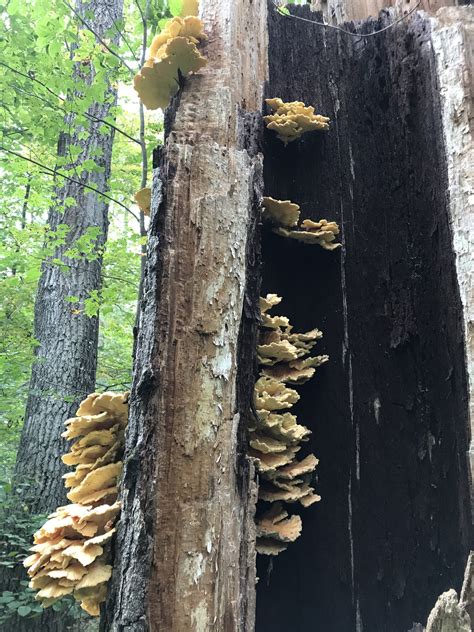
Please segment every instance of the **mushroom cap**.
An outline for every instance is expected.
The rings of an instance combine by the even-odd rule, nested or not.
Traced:
[[[293,227],[297,225],[300,214],[300,206],[288,200],[278,200],[271,197],[263,197],[263,217],[278,226],[289,227]]]
[[[296,101],[292,102],[284,102],[280,98],[266,99],[266,102],[274,113],[263,117],[268,129],[272,129],[277,133],[277,137],[286,144],[295,140],[306,132],[329,129],[329,118],[314,113],[314,107],[310,106],[306,106],[303,102]]]
[[[290,407],[300,399],[299,394],[293,389],[288,388],[280,381],[268,376],[263,376],[258,379],[254,387],[255,397],[255,402],[257,410],[268,410],[266,411],[281,410]]]
[[[300,535],[302,530],[302,522],[300,516],[297,515],[289,516],[287,511],[283,509],[282,503],[276,503],[256,521],[257,537],[264,538],[269,538],[284,543],[294,542]]]

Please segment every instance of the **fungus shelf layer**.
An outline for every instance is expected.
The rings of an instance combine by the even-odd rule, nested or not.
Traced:
[[[69,452],[61,458],[64,463],[75,467],[74,471],[64,475],[66,489],[70,490],[67,495],[73,504],[60,507],[48,517],[47,521],[34,535],[32,553],[24,562],[30,578],[30,588],[38,591],[35,597],[45,607],[50,606],[63,596],[72,595],[86,612],[98,617],[101,603],[105,601],[108,581],[112,572],[107,548],[115,532],[114,523],[120,511],[118,480],[122,470],[122,463],[119,459],[123,446],[125,429],[128,417],[128,393],[93,393],[81,403],[75,417],[65,421],[66,429],[63,436],[74,441]]]

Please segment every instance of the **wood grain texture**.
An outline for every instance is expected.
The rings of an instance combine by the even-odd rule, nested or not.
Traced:
[[[267,75],[266,46],[266,7],[264,3],[209,0],[202,2],[205,29],[209,39],[203,50],[209,64],[199,75],[190,78],[165,119],[168,132],[159,167],[155,174],[144,292],[138,337],[125,465],[123,518],[118,538],[112,593],[102,628],[107,630],[189,632],[243,632],[254,628],[255,562],[253,515],[256,495],[253,470],[243,452],[243,429],[253,388],[256,307],[258,298],[258,248],[257,233],[258,201],[262,192],[262,160],[257,148],[261,131],[260,117],[251,113],[261,111],[263,86]],[[237,369],[238,355],[246,361]]]
[[[456,270],[463,312],[466,358],[470,388],[470,416],[471,442],[469,453],[471,468],[471,506],[474,507],[474,488],[472,484],[474,477],[474,268],[473,260],[474,246],[474,176],[472,166],[474,162],[473,87],[474,65],[474,7],[451,7],[440,10],[431,22],[433,47],[440,89],[442,123],[447,159],[447,170],[449,186],[449,209],[453,244],[456,256]]]
[[[303,512],[303,534],[299,540],[273,562],[273,570],[261,559],[258,568],[256,632],[300,632],[315,628],[330,632],[406,632],[417,622],[424,623],[439,594],[451,588],[460,589],[471,536],[468,465],[466,457],[469,441],[467,383],[465,366],[462,306],[458,289],[448,206],[448,178],[436,69],[428,18],[418,16],[374,38],[360,40],[271,13],[269,21],[270,76],[266,96],[309,103],[333,121],[328,134],[310,134],[284,148],[270,131],[265,136],[265,194],[299,203],[304,217],[335,219],[341,224],[344,250],[332,254],[271,235],[264,236],[263,291],[277,292],[287,299],[281,308],[299,331],[316,326],[325,333],[318,352],[329,354],[330,360],[301,391],[302,398],[295,408],[301,422],[314,430],[308,448],[320,459],[315,486],[323,501]],[[378,19],[346,27],[366,33],[385,27],[389,19],[386,13]],[[299,15],[311,17],[309,9],[297,8]]]

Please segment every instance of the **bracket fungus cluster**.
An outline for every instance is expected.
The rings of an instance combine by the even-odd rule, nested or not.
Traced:
[[[185,77],[192,72],[196,72],[206,64],[206,58],[201,55],[197,47],[206,37],[203,31],[203,22],[197,17],[198,9],[198,1],[188,0],[183,3],[182,17],[177,16],[171,19],[163,30],[152,41],[146,62],[134,79],[134,87],[146,108],[152,110],[166,107],[171,99],[178,91],[180,83],[180,75]]]
[[[328,355],[310,356],[310,352],[323,334],[317,329],[304,333],[293,332],[287,316],[271,316],[267,313],[283,299],[275,294],[269,294],[260,300],[261,326],[257,355],[261,370],[259,378],[255,385],[255,409],[257,417],[249,429],[250,456],[254,457],[260,478],[259,497],[262,501],[272,503],[270,509],[257,518],[257,552],[269,555],[276,555],[286,549],[288,544],[299,537],[302,527],[301,518],[297,515],[289,516],[282,504],[299,502],[305,508],[321,499],[310,485],[311,477],[319,461],[312,453],[300,461],[295,457],[310,434],[310,430],[297,422],[296,416],[288,411],[301,397],[293,387],[304,383],[313,377],[317,367],[328,361]]]
[[[307,106],[302,102],[297,101],[291,102],[284,102],[279,98],[265,99],[273,113],[263,117],[266,124],[267,128],[275,131],[278,137],[285,145],[299,138],[306,132],[320,130],[325,131],[329,129],[329,118],[321,115],[315,114],[313,106]]]
[[[38,592],[36,597],[46,608],[62,597],[72,595],[90,615],[98,616],[100,605],[106,598],[107,582],[112,574],[112,567],[107,562],[106,546],[115,532],[113,525],[120,511],[118,481],[123,465],[118,459],[123,448],[124,435],[128,417],[128,393],[94,393],[86,398],[80,405],[77,416],[66,421],[65,438],[75,440],[69,452],[61,458],[65,464],[75,466],[75,471],[64,475],[66,488],[70,490],[67,495],[73,504],[60,507],[48,517],[47,521],[34,535],[33,553],[24,562],[30,578],[30,587]]]
[[[264,197],[262,215],[264,220],[271,224],[273,232],[281,236],[304,242],[310,244],[316,244],[327,250],[334,250],[342,246],[340,243],[333,243],[340,231],[337,223],[333,221],[329,221],[322,219],[316,222],[309,219],[305,219],[298,225],[300,214],[300,206],[288,200],[277,200],[271,197]]]

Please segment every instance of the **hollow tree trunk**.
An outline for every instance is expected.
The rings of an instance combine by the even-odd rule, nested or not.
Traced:
[[[168,138],[155,173],[150,236],[127,444],[122,517],[117,540],[113,581],[102,629],[109,631],[278,632],[404,632],[421,628],[441,591],[460,589],[471,539],[469,467],[469,416],[463,311],[469,283],[460,283],[465,242],[452,243],[452,220],[467,231],[462,212],[466,189],[454,191],[461,168],[446,167],[460,158],[455,144],[445,145],[446,127],[460,124],[456,137],[463,134],[466,113],[450,120],[449,107],[440,102],[441,41],[436,60],[429,17],[419,15],[365,41],[279,15],[269,2],[267,28],[263,3],[204,1],[204,19],[210,35],[207,70],[187,83],[176,111],[167,112]],[[302,512],[303,535],[271,564],[266,557],[258,562],[257,613],[253,620],[254,588],[252,515],[255,491],[238,436],[247,415],[254,373],[255,309],[260,274],[264,292],[277,292],[285,298],[286,313],[298,331],[318,327],[325,333],[318,349],[332,358],[303,389],[295,410],[313,431],[310,447],[320,459],[316,484],[323,502]],[[332,119],[328,134],[309,134],[285,148],[270,130],[263,133],[264,194],[300,203],[304,218],[338,220],[342,229],[343,250],[334,254],[262,231],[262,262],[255,258],[259,236],[254,196],[262,191],[255,149],[261,134],[254,116],[240,115],[240,133],[235,133],[237,103],[252,111],[260,108],[260,95],[249,96],[249,85],[262,86],[265,54],[267,34],[269,67],[264,96],[304,101]],[[349,28],[365,34],[383,28],[395,19],[392,11]],[[291,9],[306,20],[322,18],[305,7]]]
[[[226,0],[204,0],[201,4],[208,43],[204,50],[209,65],[197,76],[187,81],[166,139],[159,171],[165,183],[162,192],[155,174],[145,282],[133,384],[124,476],[123,516],[119,532],[112,590],[103,630],[133,630],[242,632],[253,628],[255,569],[253,514],[255,491],[252,468],[242,452],[244,431],[253,384],[256,310],[258,289],[254,281],[256,225],[261,185],[261,160],[254,140],[259,136],[263,86],[266,76],[266,4],[247,0],[231,3]],[[245,357],[237,372],[237,356]]]
[[[271,13],[269,24],[269,79],[266,96],[309,102],[332,121],[328,134],[306,138],[285,148],[268,131],[264,148],[265,194],[301,203],[304,217],[336,219],[342,227],[342,253],[319,252],[268,234],[263,245],[263,289],[286,296],[291,311],[288,315],[298,329],[317,326],[325,333],[319,349],[331,357],[316,379],[305,385],[295,409],[312,429],[311,448],[319,459],[317,489],[323,501],[303,514],[303,533],[290,552],[277,558],[268,579],[257,584],[257,632],[302,632],[314,621],[326,632],[408,632],[414,623],[424,623],[439,594],[451,588],[460,589],[471,540],[468,461],[469,419],[462,304],[460,299],[451,230],[450,182],[443,128],[459,125],[458,134],[467,141],[465,119],[445,115],[440,102],[438,69],[434,53],[430,19],[419,14],[381,34],[364,40]],[[380,18],[344,27],[364,34],[385,27],[393,17],[385,11]],[[461,211],[463,186],[457,193],[456,230],[468,230]],[[310,20],[322,17],[300,7],[297,14]],[[267,577],[267,561],[259,560],[258,576]],[[460,155],[461,146],[450,148],[451,161]],[[468,286],[466,263],[463,298]]]
[[[93,192],[76,183],[61,180],[56,189],[57,201],[50,211],[48,221],[51,230],[56,231],[59,225],[66,225],[68,230],[64,245],[60,246],[51,258],[61,259],[65,265],[59,265],[49,260],[44,261],[36,295],[34,334],[38,344],[30,384],[24,423],[14,477],[33,481],[36,501],[31,510],[38,512],[48,512],[66,498],[61,476],[64,470],[60,457],[65,451],[65,441],[60,437],[64,421],[75,412],[78,402],[94,389],[97,360],[98,318],[87,316],[82,309],[84,300],[101,287],[101,256],[93,260],[68,258],[64,253],[92,227],[100,230],[96,241],[98,254],[106,241],[108,225],[108,204]],[[104,124],[99,121],[85,125],[71,116],[65,123],[71,131],[63,132],[58,143],[58,156],[69,158],[71,147],[81,147],[81,152],[76,160],[72,160],[67,166],[73,169],[71,177],[102,191],[106,190],[110,172],[113,137],[113,128],[103,133]],[[108,37],[108,32],[122,15],[123,0],[93,0],[88,3],[77,2],[76,10],[100,36]],[[109,116],[110,108],[116,104],[116,90],[109,85],[103,101],[92,104],[88,111],[92,116],[103,119]],[[81,63],[77,65],[75,72],[77,78],[92,84],[95,76],[94,69]],[[84,172],[80,165],[91,157],[102,170],[99,172]],[[77,297],[79,304],[67,302],[68,297]]]

